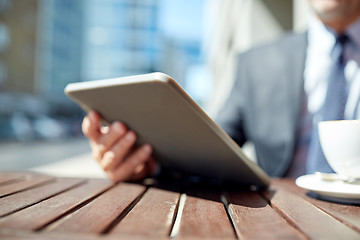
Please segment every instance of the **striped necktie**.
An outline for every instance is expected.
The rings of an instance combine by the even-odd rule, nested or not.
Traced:
[[[345,35],[341,35],[337,37],[331,56],[332,61],[329,69],[327,93],[323,106],[314,117],[312,135],[310,142],[308,153],[306,168],[306,173],[314,173],[315,171],[332,173],[333,171],[326,160],[321,148],[318,133],[318,121],[337,120],[344,119],[344,112],[348,94],[346,81],[344,73],[344,65],[343,52],[345,44],[349,41],[348,37]]]

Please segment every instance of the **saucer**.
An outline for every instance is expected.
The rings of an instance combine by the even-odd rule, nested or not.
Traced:
[[[301,176],[296,179],[296,185],[302,188],[309,190],[318,194],[323,197],[328,198],[335,198],[334,200],[347,202],[347,200],[355,201],[360,203],[360,184],[352,183],[348,183],[341,180],[324,180],[317,175],[313,174]]]

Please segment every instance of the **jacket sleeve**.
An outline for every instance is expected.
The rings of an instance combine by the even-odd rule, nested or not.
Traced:
[[[247,138],[244,130],[245,118],[244,113],[246,101],[246,79],[245,66],[244,55],[240,54],[237,59],[236,71],[235,80],[229,95],[226,100],[221,109],[215,118],[215,120],[220,127],[235,141],[238,145],[242,146],[247,140]]]

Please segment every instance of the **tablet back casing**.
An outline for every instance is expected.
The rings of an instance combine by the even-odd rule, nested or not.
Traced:
[[[106,122],[122,121],[138,134],[138,144],[149,143],[153,146],[155,159],[165,166],[191,174],[228,181],[233,181],[248,185],[267,186],[270,178],[253,162],[246,157],[239,146],[203,112],[172,78],[161,73],[148,74],[121,78],[69,84],[65,90],[66,94],[76,101],[85,111],[94,110],[98,111]]]

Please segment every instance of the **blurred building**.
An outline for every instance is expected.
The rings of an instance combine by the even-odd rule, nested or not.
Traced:
[[[306,24],[306,16],[308,12],[307,1],[299,0],[174,0],[0,0],[0,140],[2,135],[1,129],[16,129],[31,136],[37,127],[47,121],[47,126],[62,125],[65,119],[81,119],[82,114],[79,108],[64,95],[63,90],[67,83],[140,74],[157,71],[165,72],[176,79],[194,99],[212,115],[219,109],[231,87],[234,77],[235,57],[238,53],[258,44],[274,39],[286,31],[302,29]]]
[[[201,43],[203,26],[202,20],[204,1],[179,0],[87,0],[85,7],[84,17],[83,68],[83,80],[89,80],[116,77],[160,71],[167,73],[176,79],[186,89],[187,74],[187,68],[202,61]]]
[[[119,1],[109,0],[88,0],[85,5],[84,18],[83,66],[82,71],[83,80],[90,80],[115,77],[138,74],[142,74],[150,72],[157,68],[157,61],[160,49],[160,39],[157,19],[159,8],[159,1],[155,0],[123,0]]]
[[[0,81],[0,88],[3,89],[17,90],[32,93],[36,91],[35,83],[36,65],[36,48],[37,30],[38,0],[20,1],[1,0],[0,3]]]
[[[51,99],[64,97],[63,90],[67,82],[82,81],[146,73],[154,71],[164,71],[173,76],[181,83],[185,82],[186,66],[200,62],[201,53],[203,1],[192,2],[188,0],[184,1],[164,0],[76,0],[0,0],[1,15],[0,21],[7,30],[1,32],[7,32],[6,48],[1,56],[4,71],[0,86],[4,89],[30,93],[44,96]]]
[[[38,26],[37,53],[36,59],[37,65],[37,73],[35,77],[37,80],[37,92],[45,96],[49,99],[59,98],[63,101],[64,97],[63,90],[67,83],[81,80],[82,58],[83,53],[82,49],[83,35],[83,23],[84,1],[62,0],[41,0],[39,3]]]
[[[82,1],[60,0],[62,1],[48,0],[29,0],[25,1],[19,0],[0,0],[0,23],[6,30],[7,45],[1,50],[0,69],[2,69],[0,84],[2,88],[10,91],[21,92],[54,97],[63,91],[65,84],[80,78],[81,61],[82,19]],[[4,30],[2,35],[4,39]]]
[[[0,32],[0,39],[5,39],[0,52],[0,138],[14,138],[24,140],[40,137],[50,138],[71,135],[79,130],[74,128],[71,120],[80,116],[80,111],[74,108],[68,108],[68,102],[64,102],[63,90],[66,83],[79,79],[81,71],[81,50],[82,30],[81,23],[82,14],[81,1],[63,0],[59,1],[53,0],[0,0],[0,29],[6,29]]]
[[[27,0],[0,0],[0,128],[12,131],[22,139],[32,138],[37,127],[47,121],[47,126],[53,126],[53,129],[67,129],[62,126],[65,118],[81,118],[81,110],[64,95],[63,90],[67,83],[78,81],[85,81],[162,71],[172,76],[185,88],[193,85],[185,83],[195,74],[200,74],[194,67],[190,72],[189,67],[203,62],[201,49],[202,27],[201,17],[203,12],[203,1],[194,2],[190,0],[178,1],[172,0]],[[0,140],[3,135],[0,129]],[[8,132],[4,135],[10,136]]]

